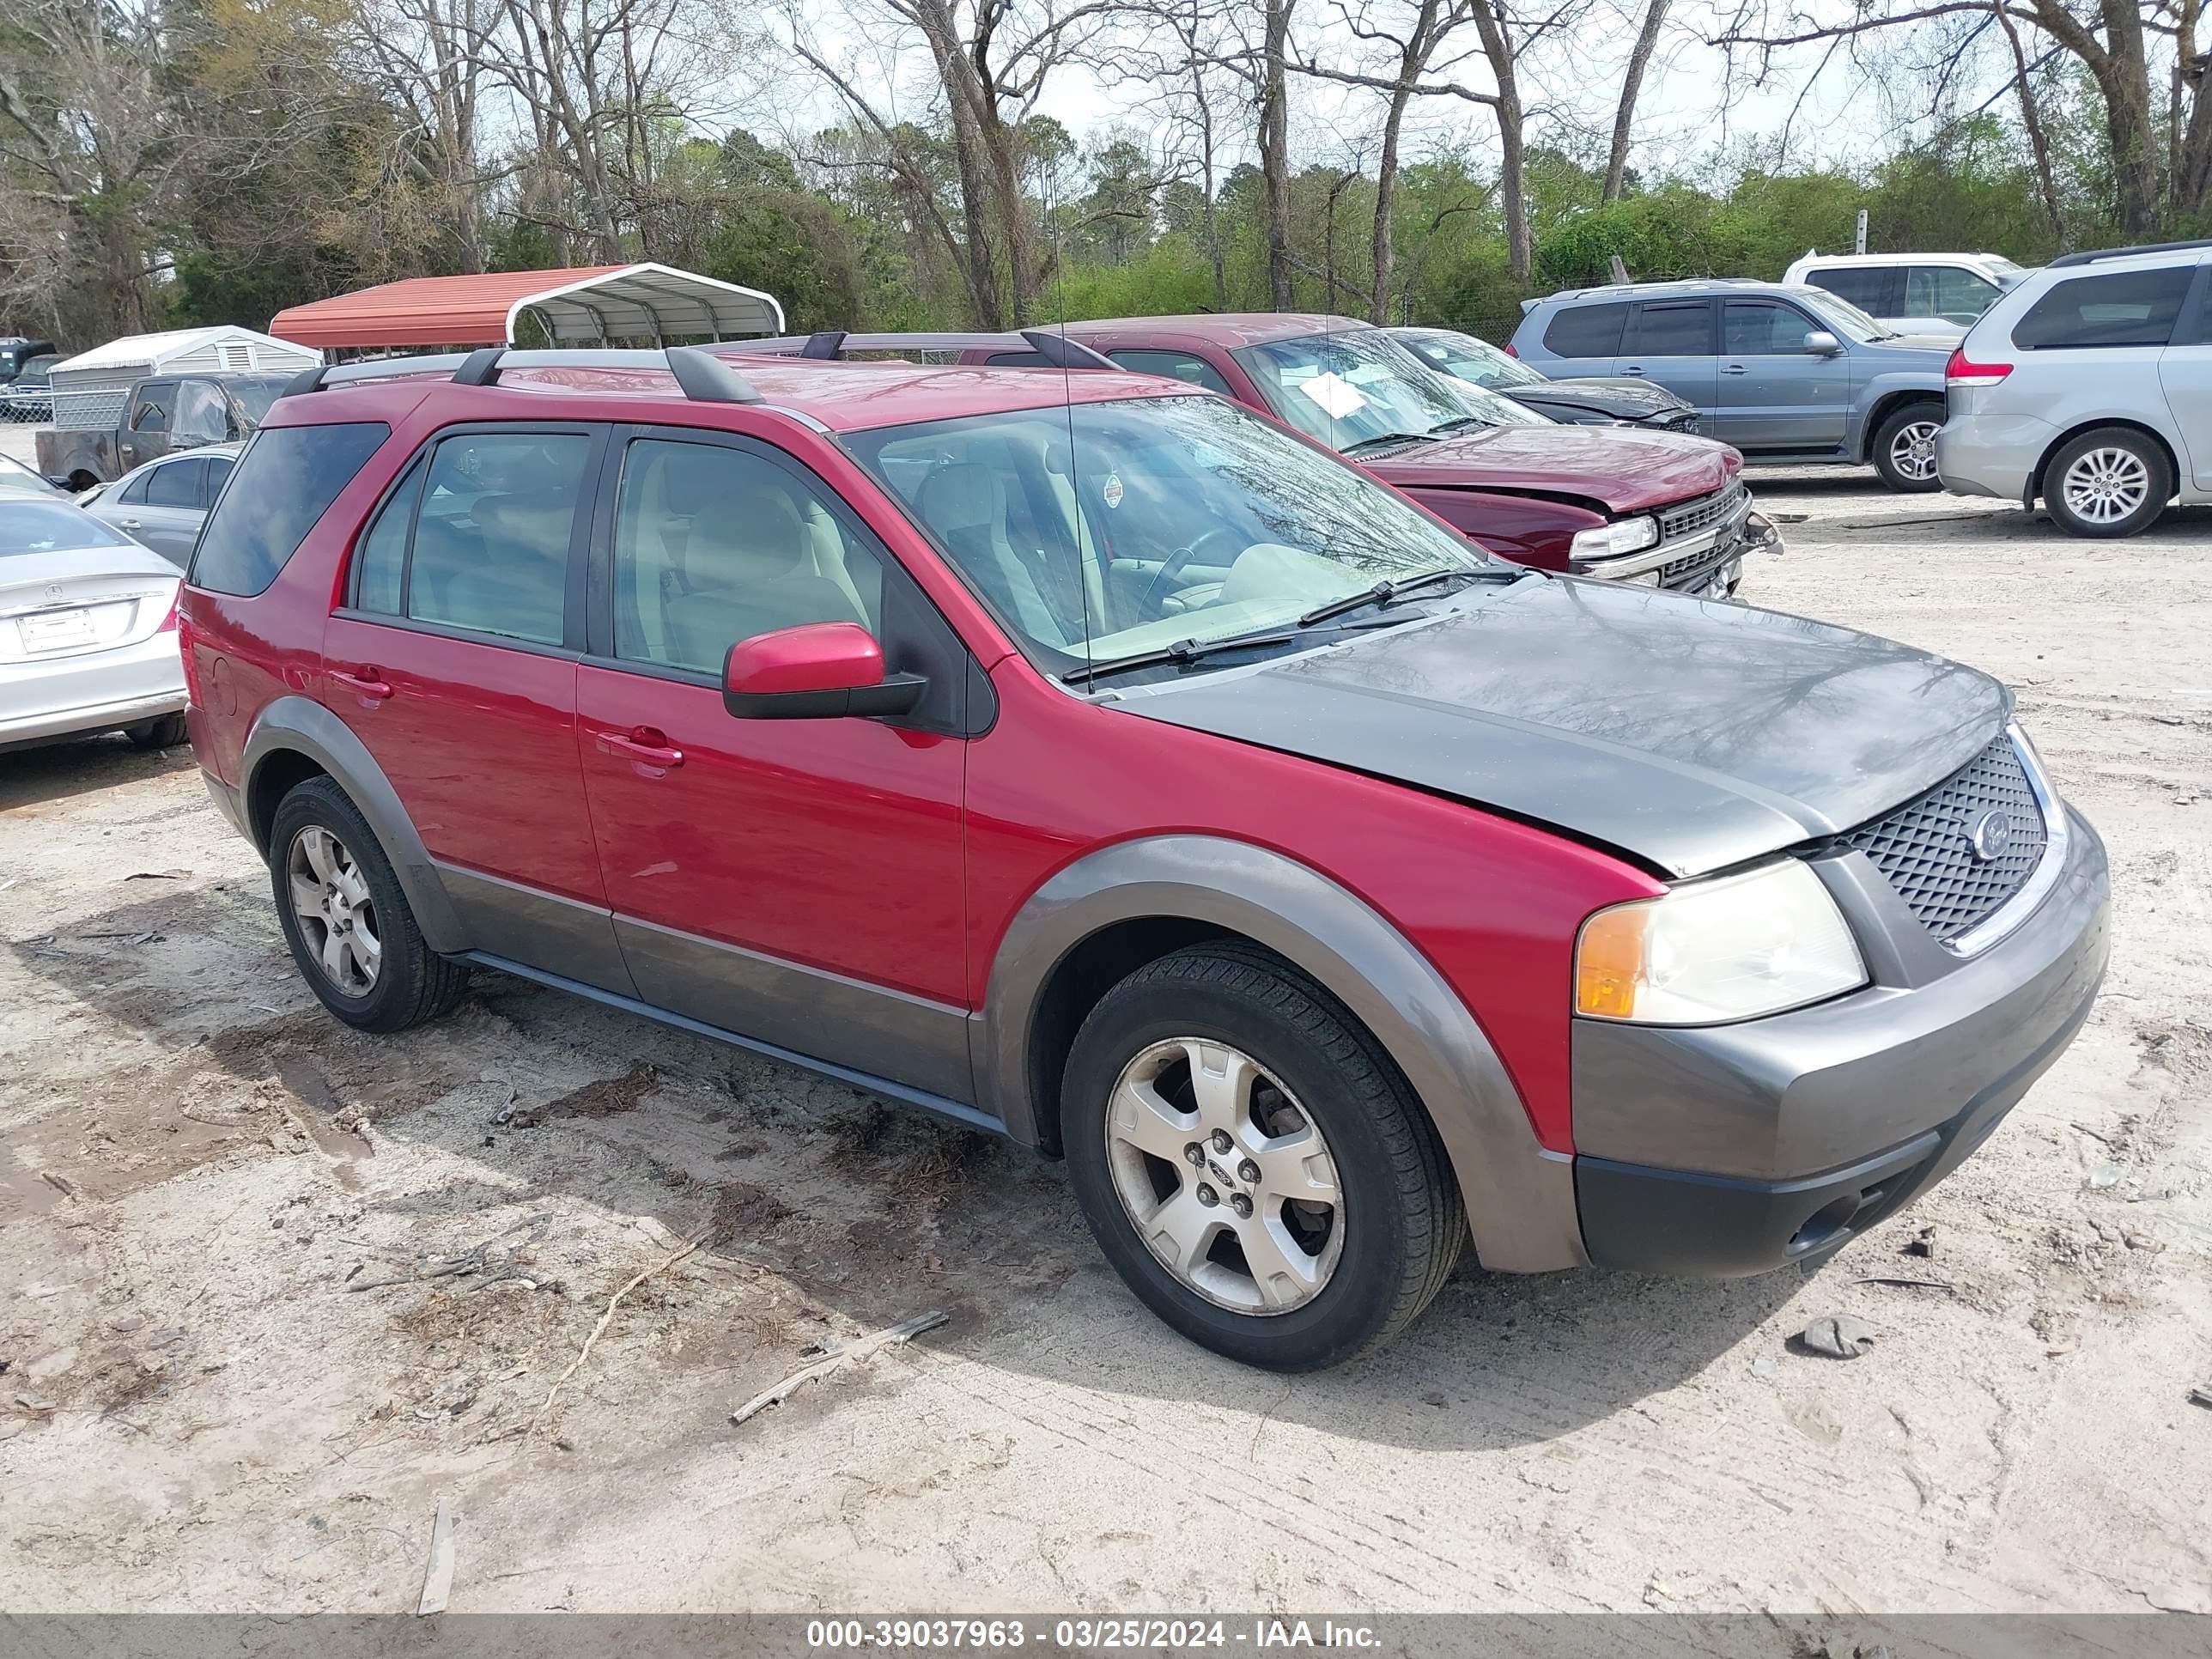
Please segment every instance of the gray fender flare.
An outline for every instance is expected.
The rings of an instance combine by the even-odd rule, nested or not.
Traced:
[[[1054,970],[1082,940],[1119,921],[1154,917],[1194,921],[1242,933],[1280,955],[1334,994],[1381,1042],[1408,1079],[1434,1122],[1466,1202],[1480,1261],[1493,1271],[1540,1271],[1587,1265],[1576,1208],[1571,1157],[1542,1149],[1502,1062],[1468,1009],[1429,961],[1386,920],[1354,894],[1297,861],[1245,842],[1200,836],[1165,836],[1115,844],[1084,856],[1052,876],[1017,913],[994,954],[976,1047],[976,1073],[983,1100],[1017,1139],[1035,1142],[1039,1118],[1057,1111],[1057,1101],[1032,1099],[1028,1056],[1039,999]]]
[[[241,809],[249,811],[258,769],[274,752],[295,751],[313,761],[341,786],[371,827],[403,890],[422,937],[432,950],[450,955],[471,947],[438,872],[388,779],[361,739],[326,708],[305,696],[290,695],[273,700],[257,718],[246,740],[240,769]]]

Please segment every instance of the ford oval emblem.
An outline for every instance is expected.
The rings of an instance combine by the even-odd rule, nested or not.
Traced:
[[[2001,856],[2009,847],[2014,830],[2008,814],[2005,811],[1994,809],[1979,815],[1968,827],[1967,838],[1974,858],[1980,862],[1990,862]]]

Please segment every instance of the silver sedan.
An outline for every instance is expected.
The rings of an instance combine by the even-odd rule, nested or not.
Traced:
[[[124,532],[165,557],[179,571],[188,563],[199,530],[237,459],[243,445],[225,442],[167,454],[76,497],[77,504],[100,520]]]
[[[164,747],[183,741],[186,694],[177,626],[178,569],[171,562],[64,501],[0,497],[0,749],[52,738],[120,730],[142,748]]]

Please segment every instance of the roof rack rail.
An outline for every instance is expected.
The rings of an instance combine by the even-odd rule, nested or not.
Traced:
[[[726,349],[748,355],[794,356],[817,361],[839,361],[860,351],[939,350],[983,349],[1007,352],[1032,351],[1048,367],[1086,370],[1115,369],[1121,367],[1091,348],[1047,328],[1035,327],[1012,331],[926,331],[861,333],[832,330],[805,336],[730,343]]]
[[[654,349],[586,349],[519,350],[493,345],[466,353],[389,358],[322,367],[303,372],[287,385],[280,398],[304,394],[338,385],[439,374],[462,386],[495,386],[502,372],[511,368],[650,368],[669,372],[690,401],[744,404],[764,402],[762,394],[728,362],[702,348],[684,346]]]
[[[2051,268],[2078,266],[2139,255],[2197,250],[2212,247],[2212,238],[2161,242],[2124,247],[2081,251],[2059,256],[2048,262]]]

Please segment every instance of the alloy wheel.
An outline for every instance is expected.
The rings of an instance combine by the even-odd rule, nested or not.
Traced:
[[[1153,1043],[1131,1060],[1117,1080],[1105,1117],[1106,1150],[1115,1191],[1132,1224],[1154,1255],[1182,1284],[1218,1306],[1259,1316],[1285,1314],[1309,1303],[1326,1287],[1341,1256],[1344,1236],[1343,1201],[1334,1163],[1319,1127],[1284,1085],[1249,1055],[1215,1040],[1186,1036]]]
[[[1912,483],[1924,483],[1936,477],[1935,441],[1940,423],[1930,419],[1911,422],[1899,429],[1891,444],[1890,461],[1899,476]]]
[[[343,995],[365,997],[376,983],[383,957],[374,902],[364,873],[345,844],[327,829],[311,824],[295,834],[287,854],[287,883],[294,913],[308,951],[324,975]]]
[[[2061,494],[2069,510],[2085,523],[2101,525],[2117,524],[2141,510],[2150,489],[2149,468],[2141,456],[2126,448],[2114,446],[2090,449],[2075,459],[2068,467],[2061,483]]]

